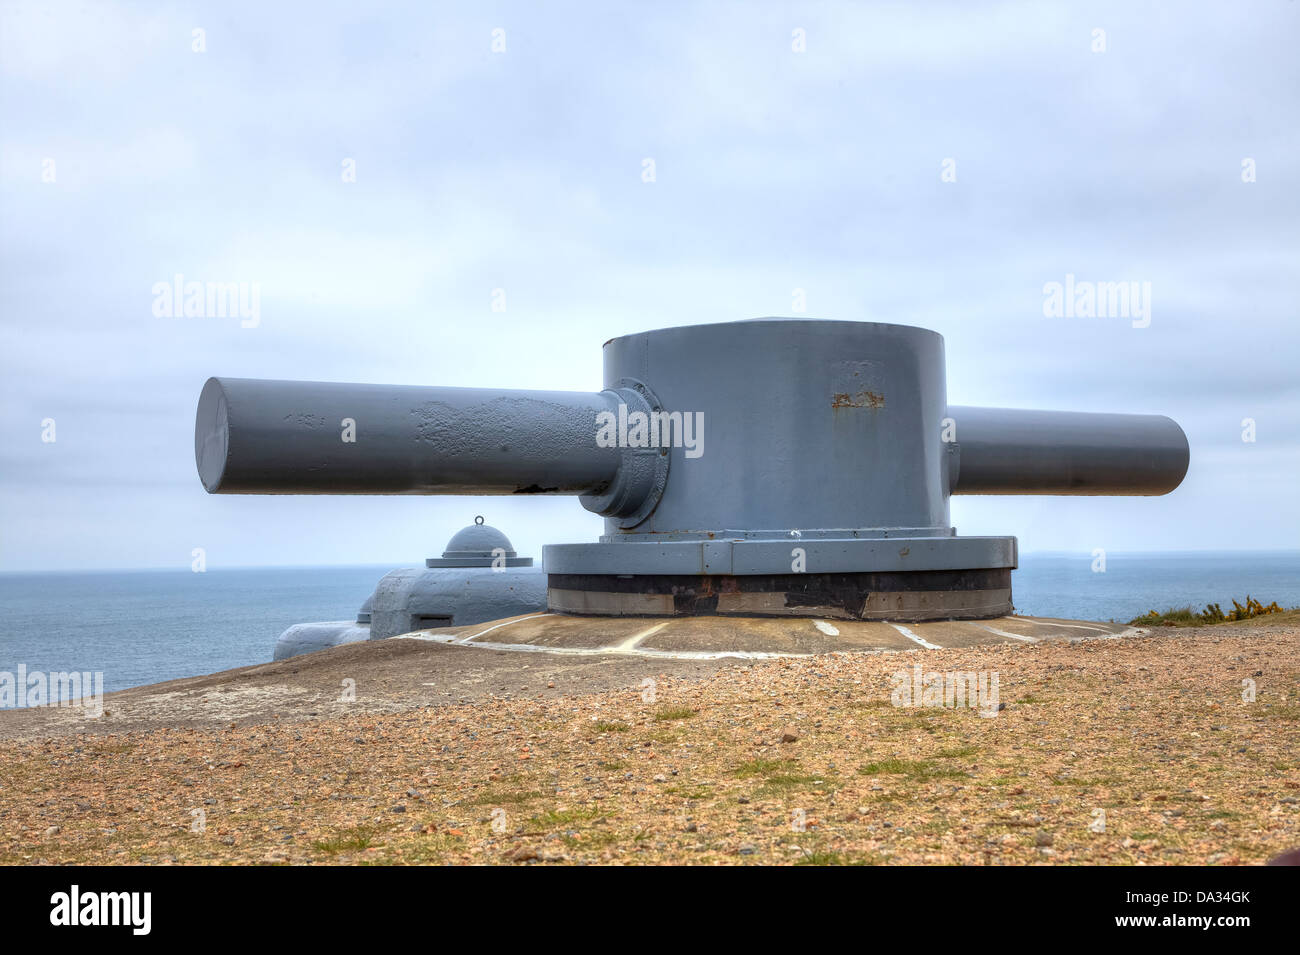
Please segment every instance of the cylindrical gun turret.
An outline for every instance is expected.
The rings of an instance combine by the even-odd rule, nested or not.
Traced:
[[[950,536],[948,497],[952,494],[1156,495],[1173,491],[1187,471],[1189,448],[1179,425],[1162,416],[1014,410],[947,405],[942,337],[921,328],[846,322],[760,320],[657,330],[613,339],[605,345],[605,389],[597,392],[559,392],[212,378],[200,395],[194,439],[202,484],[212,493],[321,494],[569,494],[608,519],[607,533],[636,539],[778,537],[791,530],[852,539],[901,535]],[[673,441],[651,438],[670,417],[680,426]],[[638,443],[629,421],[652,419]]]
[[[950,471],[951,492],[955,494],[1013,495],[1163,495],[1177,488],[1185,475],[1189,461],[1189,445],[1180,427],[1168,417],[1153,415],[1064,412],[954,406],[949,408],[958,463]]]
[[[599,542],[550,544],[543,550],[550,610],[606,614],[745,613],[842,613],[857,619],[976,619],[1010,612],[1017,541],[1011,537],[957,536],[950,520],[950,494],[1164,494],[1179,485],[1189,463],[1188,443],[1177,423],[1159,416],[968,408],[947,404],[943,337],[926,329],[874,323],[765,319],[669,328],[612,338],[604,346],[603,391],[564,392],[209,379],[200,396],[194,440],[202,484],[212,493],[325,494],[570,494],[607,520]]]

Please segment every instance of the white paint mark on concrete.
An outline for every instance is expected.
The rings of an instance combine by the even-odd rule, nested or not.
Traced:
[[[670,621],[666,621],[653,626],[634,635],[621,643],[608,648],[608,652],[617,653],[623,653],[636,649],[641,642],[669,625]]]
[[[449,637],[437,642],[442,642],[466,644],[480,636],[498,629],[504,627],[526,620],[537,619],[551,614],[544,613],[521,617],[499,623],[471,635],[458,637]]]
[[[1024,618],[1042,626],[1053,626],[1092,630],[1108,634],[1115,634],[1114,630],[1106,627],[1078,624],[1071,624],[1053,620],[1040,620],[1033,618]]]
[[[840,636],[840,631],[834,625],[822,620],[814,620],[813,623],[817,630],[829,636]]]
[[[511,644],[480,641],[465,645],[459,638],[427,632],[417,632],[395,636],[388,639],[409,639],[451,645],[458,645],[500,651],[545,653],[580,656],[595,656],[608,655],[615,652],[615,647],[570,647],[527,644]],[[758,660],[782,658],[809,657],[813,654],[757,651],[670,651],[635,647],[620,652],[627,655],[689,660],[707,660],[730,659]]]
[[[933,644],[925,640],[903,625],[891,623],[890,625],[908,639],[927,649],[942,649],[940,645]]]
[[[999,636],[1016,640],[1032,643],[1039,642],[1038,638],[1013,633],[995,628],[981,623],[967,621],[968,625],[976,627]]]

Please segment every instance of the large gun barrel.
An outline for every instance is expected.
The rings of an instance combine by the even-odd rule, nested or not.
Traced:
[[[1013,495],[1163,495],[1175,489],[1185,476],[1189,461],[1189,446],[1183,431],[1171,418],[1155,415],[1066,412],[953,406],[949,409],[958,464],[949,471],[952,494]]]
[[[201,393],[196,422],[195,446],[199,473],[205,487],[212,493],[300,494],[589,494],[611,484],[619,467],[618,449],[596,446],[596,416],[617,402],[608,394],[210,378]]]

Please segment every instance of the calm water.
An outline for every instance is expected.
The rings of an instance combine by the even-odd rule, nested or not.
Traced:
[[[352,567],[185,571],[155,571],[0,575],[0,671],[15,672],[21,662],[31,671],[103,671],[106,691],[269,661],[278,634],[297,622],[350,619],[389,567]],[[1290,607],[1300,605],[1300,552],[1238,553],[1107,556],[1106,573],[1092,573],[1090,556],[1024,556],[1012,582],[1017,612],[1033,615],[1102,620],[1127,620],[1148,610],[1190,605],[1199,610],[1210,600],[1229,607],[1231,598],[1243,599],[1246,594]]]
[[[106,691],[270,661],[278,634],[295,622],[349,620],[391,566],[188,571],[143,571],[0,575],[0,671],[15,672],[21,662],[31,671],[102,671]]]

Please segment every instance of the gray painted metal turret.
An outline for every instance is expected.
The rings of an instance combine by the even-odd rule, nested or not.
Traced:
[[[347,643],[382,639],[413,631],[471,625],[501,618],[545,611],[546,601],[545,577],[530,558],[518,556],[506,535],[479,518],[452,536],[440,558],[427,558],[424,567],[397,568],[384,576],[361,607],[355,621],[296,624],[288,629],[277,639],[274,655],[276,660]]]
[[[1017,560],[1013,537],[959,537],[950,525],[948,498],[953,494],[1164,495],[1179,485],[1190,455],[1182,429],[1168,417],[964,407],[947,403],[943,339],[928,329],[876,323],[765,319],[665,329],[613,338],[604,346],[604,389],[593,393],[209,379],[200,397],[195,436],[198,474],[212,493],[569,494],[607,520],[599,542],[550,545],[543,550],[550,609],[576,613],[661,615],[683,613],[794,614],[906,620],[996,616],[1011,611],[1010,572]],[[355,442],[340,439],[344,419],[353,422]]]

